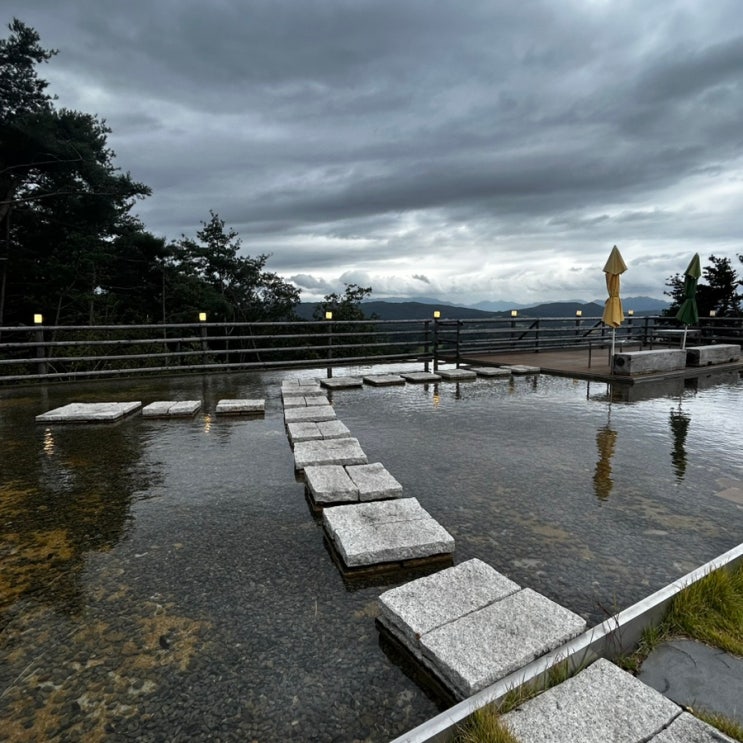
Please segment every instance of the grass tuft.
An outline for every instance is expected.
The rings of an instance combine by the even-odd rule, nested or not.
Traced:
[[[454,743],[519,743],[519,741],[511,732],[494,705],[488,705],[478,710],[468,718],[466,722],[458,728]]]
[[[714,727],[724,734],[736,741],[743,743],[743,725],[721,714],[698,709],[694,709],[693,714],[699,719]]]

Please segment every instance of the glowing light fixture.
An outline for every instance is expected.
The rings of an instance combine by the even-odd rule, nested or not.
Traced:
[[[441,313],[440,310],[434,310],[433,315],[434,319],[438,319],[441,317]]]
[[[716,317],[716,311],[714,310],[710,310],[709,315],[711,317]]]
[[[582,310],[576,310],[576,317],[582,317]]]
[[[325,319],[328,320],[332,320],[333,318],[333,312],[331,311],[326,311],[325,314]]]
[[[634,314],[634,310],[631,309],[627,311],[629,316],[633,316]]]
[[[517,317],[518,315],[518,311],[516,310],[511,310],[510,315],[511,313],[511,317]]]
[[[43,316],[44,315],[36,313],[38,314],[34,314],[33,319],[34,324],[43,324]]]
[[[200,312],[198,316],[199,321],[202,322],[206,322],[207,318],[207,313],[205,312]]]

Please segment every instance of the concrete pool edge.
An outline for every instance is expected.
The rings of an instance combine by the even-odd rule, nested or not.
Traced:
[[[504,697],[508,692],[525,684],[538,681],[545,676],[554,665],[566,661],[572,670],[577,669],[600,657],[611,659],[634,650],[644,629],[657,623],[661,620],[674,596],[685,588],[720,568],[732,569],[743,563],[743,542],[737,546],[701,566],[633,605],[588,630],[581,635],[441,713],[395,739],[390,743],[445,743],[453,738],[456,727],[477,710]]]

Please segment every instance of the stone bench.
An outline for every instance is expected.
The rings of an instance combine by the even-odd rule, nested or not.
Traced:
[[[741,349],[740,345],[732,344],[717,344],[713,345],[688,347],[686,349],[688,366],[698,367],[717,364],[731,363],[740,361],[741,355]]]
[[[686,366],[686,351],[679,349],[659,349],[654,350],[620,353],[614,355],[612,369],[612,373],[618,375],[625,376],[656,373],[670,371],[683,370]]]

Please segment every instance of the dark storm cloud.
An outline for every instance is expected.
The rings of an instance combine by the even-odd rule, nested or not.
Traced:
[[[43,69],[62,103],[106,117],[121,166],[152,187],[154,194],[138,208],[149,229],[172,238],[194,231],[213,208],[240,232],[250,253],[272,253],[271,268],[299,277],[309,293],[339,288],[345,275],[364,277],[380,292],[440,293],[459,302],[490,298],[557,298],[566,286],[572,296],[603,294],[601,267],[612,244],[619,243],[630,266],[651,254],[668,257],[647,264],[635,281],[645,292],[660,296],[670,268],[697,250],[733,255],[740,250],[743,135],[743,47],[737,0],[610,3],[600,0],[510,2],[419,0],[224,1],[208,4],[171,0],[149,2],[8,0],[7,11],[39,29],[44,44],[60,48],[60,55]],[[530,269],[526,256],[540,264]]]

